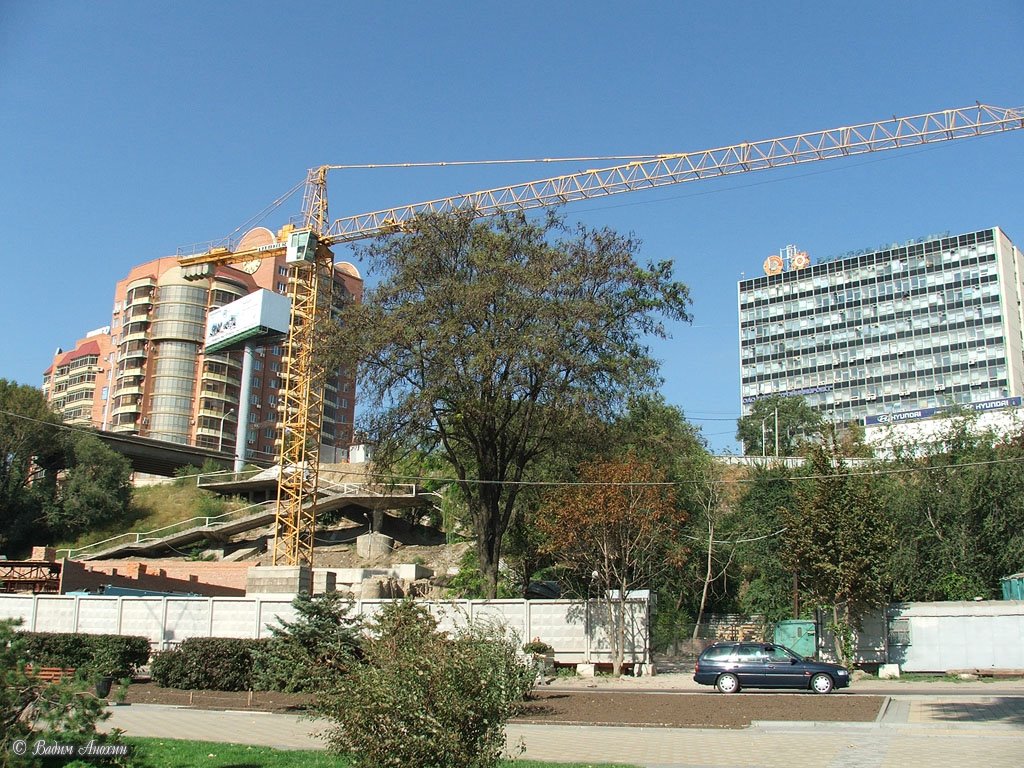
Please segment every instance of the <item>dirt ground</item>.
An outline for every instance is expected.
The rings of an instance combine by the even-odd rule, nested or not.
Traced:
[[[796,692],[769,695],[747,692],[728,696],[711,692],[640,692],[609,688],[599,690],[537,689],[514,720],[522,722],[637,725],[661,727],[744,728],[755,720],[869,722],[877,718],[883,697],[836,694],[825,696]],[[126,702],[189,706],[202,709],[251,710],[282,712],[303,712],[310,698],[306,695],[253,692],[183,691],[161,688],[151,682],[130,685]]]

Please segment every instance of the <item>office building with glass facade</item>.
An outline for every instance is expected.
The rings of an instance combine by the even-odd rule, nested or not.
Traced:
[[[1019,406],[1024,389],[1021,252],[998,227],[954,236],[933,236],[877,249],[867,249],[816,263],[792,247],[765,262],[766,275],[740,281],[738,288],[742,413],[747,414],[756,400],[770,395],[801,396],[827,419],[841,424],[856,421],[869,426],[928,418],[953,405],[981,411]]]

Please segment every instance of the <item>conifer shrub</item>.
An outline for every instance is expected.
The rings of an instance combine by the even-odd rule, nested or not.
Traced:
[[[350,615],[353,604],[351,599],[335,591],[311,597],[303,592],[292,601],[298,617],[292,622],[279,619],[279,625],[270,628],[272,636],[254,654],[254,684],[258,689],[291,692],[316,692],[349,669],[361,656],[361,619]]]
[[[28,652],[27,633],[16,632],[18,622],[0,619],[0,766],[26,766],[43,764],[43,759],[31,757],[36,740],[56,741],[64,744],[81,745],[91,741],[97,744],[112,744],[121,741],[118,733],[99,733],[95,725],[110,716],[105,710],[105,702],[87,691],[89,684],[80,678],[67,679],[57,683],[44,682],[26,672],[25,662]],[[92,760],[89,765],[126,764],[126,759]],[[20,757],[16,744],[25,741],[26,757]],[[59,765],[69,765],[67,759],[60,759]]]

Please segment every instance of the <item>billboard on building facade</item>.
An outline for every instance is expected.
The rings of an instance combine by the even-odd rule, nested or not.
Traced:
[[[926,419],[947,412],[950,407],[932,407],[899,412],[888,413],[865,417],[864,422],[865,426],[885,425],[914,420]],[[964,403],[957,406],[966,410],[981,412],[1019,407],[1023,404],[1020,396],[974,403]]]
[[[290,300],[286,297],[264,289],[260,289],[222,307],[213,310],[208,314],[205,343],[206,353],[221,351],[241,346],[245,341],[256,337],[287,334],[290,312]]]

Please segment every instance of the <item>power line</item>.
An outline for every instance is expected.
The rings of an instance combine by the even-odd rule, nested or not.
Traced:
[[[788,528],[783,528],[775,532],[755,537],[732,540],[711,539],[711,544],[723,544],[728,545],[753,542],[775,537],[780,535],[788,530]],[[703,537],[697,537],[684,534],[679,534],[680,537],[702,542],[708,540]]]
[[[707,483],[724,486],[762,482],[763,478],[739,478],[707,481],[699,479],[675,481],[612,482],[592,481],[523,481],[470,479],[462,480],[455,478],[415,476],[368,472],[367,476],[396,481],[429,482],[451,484],[486,485],[494,485],[498,484],[521,487],[585,487],[674,486]],[[945,470],[956,470],[982,466],[1016,463],[1024,463],[1024,456],[1010,458],[952,464],[885,469],[875,469],[864,472],[838,472],[827,474],[810,474],[768,478],[775,481],[796,482],[843,478],[894,475]]]
[[[695,484],[708,481],[701,480],[617,482],[587,481],[526,481],[466,479],[390,474],[379,472],[366,472],[365,476],[395,481],[427,482],[451,484],[486,485],[498,484],[521,487],[615,487],[671,486]],[[1024,463],[1024,456],[950,464],[893,468],[876,468],[866,471],[850,471],[825,474],[791,475],[769,478],[776,481],[795,482],[854,477],[872,477],[949,470],[956,470],[1005,464]],[[0,414],[68,431],[97,435],[97,431],[91,428],[52,422],[1,409]],[[760,482],[763,478],[736,478],[723,480],[711,480],[711,484],[727,486]],[[104,439],[123,442],[131,442],[129,437],[103,432]]]

